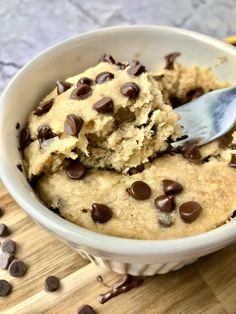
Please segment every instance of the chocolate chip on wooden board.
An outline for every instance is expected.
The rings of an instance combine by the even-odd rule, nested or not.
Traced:
[[[1,279],[0,282],[0,297],[4,297],[10,294],[12,289],[12,288],[9,282],[5,280]]]
[[[57,94],[59,95],[63,93],[69,89],[73,86],[73,84],[65,81],[61,81],[57,80],[56,82],[57,90]]]
[[[107,206],[103,204],[94,203],[93,205],[92,203],[92,207],[91,216],[92,220],[96,223],[105,223],[111,219],[113,214],[110,208]]]
[[[96,77],[95,82],[98,84],[102,84],[113,79],[114,78],[114,74],[110,72],[103,72],[99,73]]]
[[[82,127],[84,121],[83,120],[81,117],[77,116],[74,114],[69,114],[68,116],[67,114],[64,124],[64,129],[65,133],[69,135],[76,136],[78,135]]]
[[[46,278],[44,284],[44,290],[48,292],[52,292],[57,291],[60,287],[60,281],[58,277],[54,276],[50,276]]]
[[[2,223],[1,225],[0,223],[0,236],[3,237],[4,237],[10,234],[10,230],[9,229],[6,225]]]
[[[140,92],[140,86],[133,82],[128,82],[124,84],[120,87],[120,90],[121,94],[130,99],[136,99],[138,96]]]
[[[41,103],[37,106],[34,112],[34,115],[40,116],[48,112],[49,112],[49,111],[53,105],[54,101],[54,98],[53,98],[49,100]]]
[[[68,164],[65,169],[66,174],[70,179],[75,180],[79,180],[85,177],[85,176],[87,172],[87,167],[82,164],[79,160],[70,160]]]
[[[77,314],[96,314],[96,312],[90,305],[86,304],[85,304],[81,306],[80,306],[77,311]]]
[[[16,259],[14,259],[10,264],[8,270],[11,276],[16,277],[23,277],[25,274],[27,270],[27,268],[24,262],[20,260]]]
[[[3,252],[8,252],[10,254],[14,254],[16,250],[16,244],[13,240],[9,239],[4,240],[1,244],[1,248]]]
[[[71,93],[70,98],[76,100],[83,100],[91,96],[93,91],[91,87],[90,86],[86,84],[81,84],[83,85],[78,85],[78,87],[74,89]]]
[[[197,219],[200,214],[202,210],[202,209],[201,205],[197,202],[193,201],[188,201],[190,202],[183,203],[179,208],[179,212],[181,217],[183,221],[187,223],[191,223]]]
[[[102,114],[109,114],[113,113],[114,107],[114,103],[112,99],[113,98],[107,97],[103,97],[102,99],[98,101],[93,105],[93,109],[99,113]]]
[[[179,193],[182,192],[183,188],[183,187],[179,182],[172,180],[168,180],[166,179],[162,181],[163,186],[163,190],[166,195],[174,195]]]
[[[127,189],[128,194],[133,198],[139,200],[144,200],[149,198],[151,194],[151,190],[149,186],[145,182],[141,181],[136,181],[132,183],[131,187]]]
[[[175,209],[175,205],[174,196],[170,195],[169,196],[165,195],[162,195],[155,198],[154,203],[156,208],[160,210],[161,212],[165,212],[169,213],[173,211]]]
[[[12,261],[13,261],[14,257],[13,255],[7,252],[4,252],[0,253],[0,268],[3,269],[7,269]]]
[[[175,59],[181,55],[181,53],[179,52],[174,52],[172,53],[171,53],[165,56],[166,64],[165,69],[169,70],[173,70],[174,69],[174,65]]]

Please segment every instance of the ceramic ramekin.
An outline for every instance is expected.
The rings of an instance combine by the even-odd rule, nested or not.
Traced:
[[[99,56],[105,52],[109,53],[119,60],[125,60],[140,59],[150,70],[164,65],[164,56],[168,53],[179,50],[182,54],[179,60],[186,64],[196,64],[202,66],[211,66],[214,73],[224,80],[234,80],[236,71],[236,49],[225,43],[201,34],[185,30],[168,27],[152,26],[127,26],[103,29],[72,38],[46,51],[31,61],[16,75],[2,94],[0,102],[0,172],[1,178],[9,192],[23,209],[38,223],[79,252],[83,256],[98,264],[120,273],[129,273],[135,275],[151,275],[165,273],[179,268],[194,261],[201,256],[211,253],[228,245],[236,240],[236,220],[224,225],[214,230],[195,236],[170,240],[133,240],[113,237],[96,233],[77,226],[61,218],[46,208],[37,198],[21,172],[17,169],[16,164],[22,159],[18,149],[18,132],[15,127],[17,121],[23,126],[27,115],[35,106],[41,97],[50,91],[55,85],[55,81],[75,74],[96,63]]]

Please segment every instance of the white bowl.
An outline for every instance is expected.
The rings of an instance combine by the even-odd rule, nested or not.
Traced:
[[[40,99],[54,87],[56,79],[63,79],[79,72],[96,63],[100,55],[105,52],[111,54],[119,60],[127,60],[138,59],[150,69],[164,66],[164,55],[179,50],[182,54],[179,60],[185,64],[193,63],[202,66],[213,66],[213,71],[223,80],[234,80],[236,71],[236,49],[220,41],[198,33],[169,27],[151,26],[129,26],[103,29],[72,38],[46,51],[26,65],[14,78],[1,96],[0,105],[0,172],[1,178],[9,192],[23,209],[37,222],[60,239],[64,241],[78,251],[83,256],[98,264],[120,273],[129,273],[135,275],[153,275],[157,273],[165,273],[179,268],[194,261],[201,256],[211,253],[232,243],[236,238],[236,220],[224,225],[214,230],[195,236],[170,240],[136,240],[120,238],[99,234],[77,226],[59,217],[44,206],[37,198],[21,172],[15,167],[21,158],[18,148],[18,132],[15,128],[17,121],[23,126],[27,115],[34,107]],[[217,62],[219,66],[214,66]]]

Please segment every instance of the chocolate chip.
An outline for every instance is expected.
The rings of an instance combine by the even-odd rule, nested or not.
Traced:
[[[91,86],[93,84],[93,80],[87,77],[81,77],[78,82],[77,85],[77,86],[82,85],[86,85]]]
[[[17,164],[16,166],[20,172],[23,172],[23,166],[21,164]]]
[[[158,218],[158,222],[162,227],[166,228],[170,227],[174,224],[173,220],[169,219],[166,219]]]
[[[194,201],[191,201],[184,203],[180,206],[179,211],[181,217],[186,223],[190,223],[196,220],[200,214],[202,210],[202,208],[199,203],[198,203]]]
[[[164,74],[160,74],[162,75],[155,75],[154,74],[153,79],[157,81],[161,80],[164,76]]]
[[[231,167],[236,168],[236,154],[231,154],[231,160],[228,165]]]
[[[135,198],[133,199],[144,200],[149,198],[151,194],[151,190],[149,186],[145,182],[141,181],[135,181],[131,186],[131,187],[127,189],[127,191],[131,197]]]
[[[135,61],[133,65],[128,69],[127,73],[132,76],[138,76],[145,72],[146,72],[146,70],[145,66],[144,66],[137,61]]]
[[[166,64],[165,69],[172,70],[174,69],[174,65],[175,59],[181,55],[181,53],[179,52],[173,52],[175,53],[171,53],[165,56]]]
[[[0,282],[0,297],[4,297],[10,294],[12,289],[12,288],[9,282],[5,280],[1,279]]]
[[[14,256],[7,252],[2,252],[0,255],[0,268],[3,269],[7,269],[14,258]]]
[[[82,209],[83,214],[84,213],[87,213],[89,211],[86,209]]]
[[[84,178],[85,174],[86,176],[87,169],[84,165],[77,160],[71,160],[68,165],[67,165],[65,169],[66,173],[66,174],[70,179],[77,180]]]
[[[101,73],[97,75],[95,80],[97,84],[101,84],[108,81],[113,79],[114,78],[114,74],[110,72],[101,72]]]
[[[201,87],[196,87],[196,88],[189,90],[186,94],[186,98],[187,96],[188,101],[190,101],[201,96],[205,93],[204,89]]]
[[[73,84],[68,82],[62,81],[57,80],[56,82],[57,90],[57,94],[59,95],[63,93],[72,87]]]
[[[178,182],[173,180],[168,180],[166,179],[162,181],[163,186],[163,190],[166,195],[172,195],[180,193],[183,189],[183,186],[179,183]]]
[[[93,205],[92,203],[92,207],[91,216],[92,220],[96,223],[105,223],[111,219],[113,214],[112,213],[111,209],[107,206],[103,204],[94,203]]]
[[[5,224],[0,224],[0,236],[4,237],[5,236],[9,235],[10,232],[8,228]]]
[[[126,107],[127,108],[120,108],[115,115],[115,123],[118,127],[121,123],[126,122],[130,122],[134,121],[136,117],[135,116],[134,112],[130,111],[130,109]]]
[[[15,128],[18,130],[20,127],[20,123],[18,122],[17,121]]]
[[[175,205],[174,196],[170,195],[171,196],[162,195],[160,196],[158,196],[154,201],[155,207],[161,211],[162,212],[171,212],[175,209]]]
[[[170,96],[169,100],[173,109],[174,109],[183,105],[183,103],[181,99],[175,96]]]
[[[35,189],[37,186],[39,179],[43,176],[43,172],[42,174],[36,175],[32,175],[31,179],[29,180],[28,181],[30,185],[32,188],[33,189]]]
[[[192,142],[189,142],[185,144],[181,151],[182,154],[184,158],[188,159],[190,161],[197,162],[201,160],[201,156],[200,152],[199,147],[196,143]]]
[[[76,89],[75,88],[72,92],[70,96],[71,99],[78,100],[83,100],[87,98],[92,95],[92,88],[89,86],[85,84],[81,84],[83,85],[79,85]]]
[[[136,99],[138,96],[140,92],[140,88],[136,83],[132,82],[128,82],[124,84],[123,84],[120,89],[121,94],[129,98],[130,99]]]
[[[11,262],[9,267],[8,270],[11,276],[16,277],[23,277],[25,274],[27,269],[25,263],[23,261],[16,259]]]
[[[51,108],[54,102],[54,99],[53,98],[49,100],[39,104],[37,108],[35,109],[34,114],[35,115],[40,116],[48,112]]]
[[[69,114],[68,116],[67,114],[64,124],[64,130],[66,134],[76,136],[78,135],[82,127],[84,121],[83,120],[81,117],[77,116],[74,114]]]
[[[44,283],[44,287],[45,291],[49,292],[53,292],[59,289],[60,285],[60,283],[59,279],[55,276],[50,276],[46,278]]]
[[[0,216],[1,218],[4,214],[4,211],[0,206]]]
[[[77,314],[96,314],[96,313],[92,307],[90,305],[86,304],[81,306],[80,306],[77,311]]]
[[[115,64],[116,62],[112,56],[108,54],[102,54],[101,57],[100,57],[98,62],[100,63],[101,62],[107,62],[111,64]]]
[[[19,140],[20,144],[20,148],[23,149],[29,145],[32,141],[29,128],[27,127],[25,128],[23,128],[20,133],[20,137]]]
[[[7,252],[11,254],[14,254],[16,250],[16,243],[12,240],[10,239],[6,239],[8,240],[4,240],[1,245],[2,250],[3,252]]]
[[[229,143],[229,148],[233,150],[236,149],[236,144],[231,143],[230,145]]]
[[[116,62],[116,65],[122,70],[124,70],[129,64],[128,63]]]
[[[114,113],[113,112],[114,108],[114,104],[113,100],[109,97],[105,97],[95,103],[93,106],[93,109],[99,113],[104,114]]]
[[[42,142],[50,139],[56,136],[54,135],[56,134],[54,134],[49,126],[45,124],[41,125],[40,125],[37,130],[37,137],[39,141],[39,143],[43,143]]]

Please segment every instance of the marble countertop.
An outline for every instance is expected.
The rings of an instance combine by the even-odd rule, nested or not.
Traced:
[[[142,24],[152,24],[167,25],[194,30],[220,38],[226,36],[236,34],[236,11],[235,0],[183,0],[179,1],[173,0],[138,0],[134,1],[120,0],[113,1],[109,0],[92,0],[90,1],[78,0],[0,0],[0,19],[1,23],[0,32],[0,92],[2,91],[11,77],[29,60],[40,52],[54,44],[74,35],[98,28],[117,25]]]

